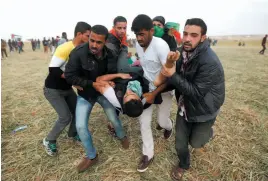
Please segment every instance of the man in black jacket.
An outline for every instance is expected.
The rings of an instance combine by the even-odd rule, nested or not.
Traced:
[[[188,147],[188,143],[194,148],[202,148],[209,140],[212,137],[213,133],[212,127],[220,110],[220,108],[223,104],[225,96],[225,88],[224,71],[221,63],[214,51],[209,47],[209,43],[206,39],[206,35],[207,27],[205,23],[202,19],[195,18],[186,20],[183,35],[183,49],[181,53],[181,56],[177,62],[176,67],[169,69],[163,66],[162,73],[169,78],[169,83],[175,87],[177,101],[179,106],[176,123],[176,149],[180,162],[171,172],[171,177],[175,180],[180,180],[182,177],[185,170],[189,169],[190,163],[190,155]]]
[[[143,72],[143,71],[141,67],[130,66],[128,63],[128,51],[127,36],[126,32],[127,28],[127,21],[125,17],[121,16],[118,16],[114,19],[113,24],[113,29],[109,31],[109,34],[106,42],[106,46],[110,49],[111,49],[113,53],[116,57],[112,63],[110,60],[109,65],[117,66],[116,67],[116,71],[122,73],[128,73],[133,72],[137,73],[142,76]]]
[[[70,84],[79,86],[83,88],[83,90],[78,90],[78,95],[76,109],[76,125],[77,131],[84,147],[86,152],[86,156],[80,163],[77,168],[79,172],[83,172],[97,162],[98,156],[92,140],[91,134],[88,129],[88,123],[89,117],[95,102],[98,102],[103,108],[108,118],[112,123],[115,129],[117,137],[121,140],[122,147],[126,149],[130,146],[121,122],[116,114],[115,108],[113,106],[105,97],[100,94],[101,87],[107,86],[107,82],[96,82],[97,77],[107,74],[115,73],[112,67],[108,65],[108,62],[115,58],[109,49],[105,46],[105,42],[107,38],[108,34],[107,28],[101,25],[96,25],[92,27],[92,31],[89,39],[89,43],[86,43],[78,47],[72,51],[68,64],[66,66],[65,75],[66,79]]]

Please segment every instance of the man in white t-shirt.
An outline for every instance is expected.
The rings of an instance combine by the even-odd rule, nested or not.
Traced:
[[[136,38],[138,43],[136,43],[136,50],[140,58],[140,62],[144,72],[144,76],[149,82],[149,92],[143,96],[146,98],[147,103],[152,103],[156,97],[152,93],[156,88],[153,83],[154,81],[161,71],[162,66],[166,63],[170,50],[168,45],[163,39],[159,38],[153,36],[154,32],[153,24],[151,18],[146,15],[141,14],[136,17],[133,21],[131,30],[136,34]],[[140,172],[145,172],[152,161],[154,156],[154,146],[151,125],[152,120],[153,106],[151,106],[143,111],[139,119],[140,122],[143,147],[142,149],[143,155],[137,169]],[[173,127],[172,122],[169,117],[170,117],[170,111],[172,104],[172,99],[173,95],[169,92],[166,92],[161,94],[163,102],[159,105],[156,105],[158,109],[157,114],[158,120],[157,118],[158,124],[157,129],[160,130],[164,129],[164,138],[167,139],[171,136]]]

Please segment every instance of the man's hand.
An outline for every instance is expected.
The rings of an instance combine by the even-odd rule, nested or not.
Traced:
[[[65,78],[64,72],[61,76],[61,78],[62,78],[66,79]]]
[[[147,93],[143,94],[143,96],[146,100],[147,103],[152,104],[153,104],[155,99],[155,95],[152,93]]]
[[[83,91],[83,88],[82,87],[73,85],[73,87],[74,87],[78,90]]]
[[[106,89],[110,87],[111,87],[109,83],[106,81],[100,81],[98,82],[93,82],[93,85],[94,89],[102,94],[103,94]]]
[[[132,76],[131,78],[130,74],[121,73],[120,76],[122,79],[132,79]]]
[[[108,84],[112,87],[114,88],[115,87],[115,83],[112,81],[108,81]]]
[[[167,62],[174,62],[178,60],[180,56],[180,55],[179,51],[173,52],[174,51],[170,51],[168,54],[167,58]]]
[[[164,65],[162,68],[161,73],[166,77],[171,77],[176,71],[176,66],[171,67],[173,68],[168,68]]]
[[[127,58],[133,57],[132,56],[132,52],[128,52],[128,54]]]

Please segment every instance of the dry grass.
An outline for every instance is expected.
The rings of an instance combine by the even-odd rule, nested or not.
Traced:
[[[155,145],[155,160],[146,173],[141,174],[136,171],[136,166],[141,154],[141,140],[138,121],[125,116],[121,117],[131,141],[130,149],[126,151],[122,149],[119,141],[108,135],[106,127],[105,115],[99,106],[95,107],[91,116],[89,127],[93,134],[94,142],[100,157],[100,162],[85,173],[77,174],[75,166],[84,154],[83,148],[80,144],[75,144],[66,138],[66,131],[58,138],[59,150],[59,156],[55,158],[47,156],[42,146],[41,140],[47,135],[57,117],[55,112],[44,97],[42,89],[47,72],[47,68],[50,56],[40,51],[36,52],[26,49],[26,53],[19,54],[13,53],[8,60],[2,60],[2,180],[9,181],[76,181],[84,181],[88,180],[95,181],[136,181],[140,180],[163,181],[170,180],[169,174],[172,166],[178,162],[175,149],[174,135],[169,141],[165,141],[161,132],[153,129]],[[215,138],[206,146],[205,151],[199,155],[192,155],[191,160],[192,167],[183,180],[211,180],[233,181],[231,180],[262,181],[268,180],[268,72],[268,55],[258,56],[259,47],[224,47],[213,47],[224,65],[226,76],[226,101],[218,118],[215,125]],[[11,134],[12,129],[20,125],[29,125],[26,130]],[[176,116],[176,109],[175,103],[172,110],[172,119]],[[151,127],[155,128],[155,117]]]

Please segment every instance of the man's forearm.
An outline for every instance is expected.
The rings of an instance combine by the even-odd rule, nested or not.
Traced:
[[[115,74],[108,74],[101,76],[97,77],[96,81],[98,82],[99,81],[110,81],[114,79],[122,77],[121,76],[121,74],[119,73]]]
[[[162,92],[167,86],[167,83],[165,83],[163,84],[158,87],[152,92],[155,96]]]

